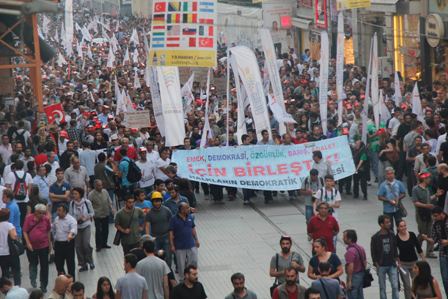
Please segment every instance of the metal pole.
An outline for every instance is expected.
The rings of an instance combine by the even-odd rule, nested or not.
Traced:
[[[34,54],[35,58],[34,67],[29,70],[33,73],[33,85],[34,91],[38,106],[38,113],[44,113],[43,106],[43,96],[42,85],[41,66],[42,62],[41,61],[40,45],[39,43],[38,28],[37,15],[33,14],[31,17],[33,29]]]

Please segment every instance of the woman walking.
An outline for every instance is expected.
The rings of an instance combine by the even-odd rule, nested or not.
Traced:
[[[424,299],[428,298],[437,299],[442,299],[442,295],[438,281],[431,275],[431,269],[429,264],[425,261],[419,261],[414,265],[413,270],[414,276],[412,288],[412,292],[413,298],[418,299]]]
[[[424,255],[420,244],[415,233],[408,231],[406,223],[404,220],[398,221],[398,231],[396,237],[399,254],[399,272],[401,279],[403,283],[405,298],[408,299],[412,299],[411,290],[411,282],[414,277],[413,268],[418,259],[416,251],[422,259],[424,259]]]
[[[80,272],[87,271],[89,266],[92,271],[95,267],[92,255],[93,248],[90,244],[92,219],[93,219],[94,213],[93,207],[90,201],[84,197],[84,189],[76,187],[71,191],[72,200],[69,207],[69,214],[73,216],[77,222],[77,226],[78,230],[75,239],[75,247],[78,260],[78,264],[81,268],[79,270]]]

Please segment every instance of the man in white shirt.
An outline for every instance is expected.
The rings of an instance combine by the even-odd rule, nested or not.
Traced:
[[[335,183],[333,175],[326,175],[324,178],[325,182],[325,186],[317,191],[315,195],[315,199],[314,206],[313,210],[316,211],[318,206],[322,201],[328,204],[330,209],[329,213],[338,220],[336,210],[340,208],[342,198],[340,193],[336,187],[335,188]]]
[[[27,204],[29,200],[29,196],[33,182],[31,175],[23,170],[24,164],[22,160],[17,160],[14,164],[15,170],[9,173],[5,179],[5,187],[9,188],[13,191],[15,199],[19,207],[21,216],[20,223],[23,228],[24,219],[27,213]]]
[[[164,147],[160,150],[159,155],[160,153],[160,157],[156,162],[155,178],[158,179],[165,181],[169,178],[167,175],[166,171],[166,167],[170,164],[169,153],[169,149]]]
[[[160,157],[160,156],[158,152],[154,150],[154,141],[152,140],[147,140],[145,144],[146,145],[147,153],[147,160],[152,162],[156,162]]]
[[[399,108],[395,108],[392,110],[393,116],[389,121],[388,128],[388,130],[391,136],[396,136],[397,132],[401,122],[400,123],[399,116],[400,118],[401,109]]]
[[[2,136],[2,141],[0,145],[0,156],[1,156],[4,163],[6,163],[9,161],[10,157],[13,153],[13,150],[11,145],[9,141],[10,141],[8,135],[6,135],[6,134]]]
[[[139,148],[139,154],[140,158],[137,162],[136,160],[136,165],[141,169],[142,175],[141,179],[138,184],[139,184],[139,188],[143,189],[145,193],[145,194],[149,194],[152,190],[152,186],[154,185],[155,177],[154,173],[155,173],[156,164],[152,161],[148,161],[147,158],[147,150],[144,146]]]

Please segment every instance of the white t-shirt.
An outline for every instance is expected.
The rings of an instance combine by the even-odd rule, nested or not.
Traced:
[[[144,162],[139,160],[135,162],[136,164],[140,169],[142,173],[142,177],[140,181],[139,182],[139,187],[142,188],[150,187],[150,186],[154,185],[155,177],[155,170],[156,164],[153,162],[148,160]]]
[[[155,175],[156,179],[160,179],[164,181],[168,179],[169,177],[164,174],[159,168],[166,168],[170,163],[170,159],[168,158],[165,160],[164,160],[160,158],[156,161],[156,166]]]
[[[8,237],[9,231],[13,229],[14,228],[13,224],[12,224],[7,221],[2,221],[4,222],[0,222],[0,256],[3,256],[11,254],[10,253],[8,245]]]
[[[147,160],[150,161],[156,162],[160,157],[158,152],[154,150],[152,150],[151,153],[147,153]]]
[[[321,188],[316,192],[315,197],[318,202],[325,202],[331,205],[332,205],[342,200],[340,192],[335,188],[334,189],[333,187],[331,191],[324,189],[326,188]],[[337,214],[336,210],[338,209],[333,209],[334,211],[332,215],[334,217],[337,219]],[[323,190],[323,195],[322,193]]]
[[[400,125],[400,120],[396,119],[398,118],[393,117],[389,122],[388,127],[391,131],[391,135],[394,136],[397,134],[398,128]]]
[[[20,178],[22,178],[26,174],[25,181],[27,188],[33,184],[33,180],[30,174],[28,173],[26,173],[22,170],[18,171],[16,171],[17,176]],[[5,179],[5,183],[6,185],[10,185],[10,187],[14,192],[15,181],[16,183],[16,178],[14,174],[14,172],[10,172],[6,177]],[[27,202],[29,201],[29,197],[28,190],[27,191],[27,195],[23,202]]]

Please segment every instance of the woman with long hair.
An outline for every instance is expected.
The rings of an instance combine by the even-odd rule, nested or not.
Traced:
[[[413,298],[418,299],[425,299],[429,298],[434,299],[442,299],[442,295],[438,281],[432,276],[431,271],[430,265],[425,261],[419,261],[414,265],[413,270],[414,276],[412,288],[412,292]]]
[[[91,297],[94,299],[114,299],[115,295],[110,279],[104,276],[98,279],[96,293]]]
[[[327,250],[327,243],[324,238],[320,238],[313,241],[313,250],[315,254],[310,260],[307,274],[310,279],[315,280],[321,278],[321,275],[319,271],[318,266],[320,263],[327,262],[331,265],[331,270],[330,275],[326,278],[333,278],[338,279],[343,273],[343,268],[340,260],[338,256],[330,251]]]
[[[414,276],[412,271],[414,266],[418,259],[417,252],[421,259],[424,259],[424,255],[422,250],[421,245],[416,236],[414,232],[408,231],[406,221],[402,219],[397,224],[397,230],[396,241],[399,253],[399,265],[400,269],[399,273],[402,281],[403,281],[404,293],[406,299],[411,299],[411,281]]]

